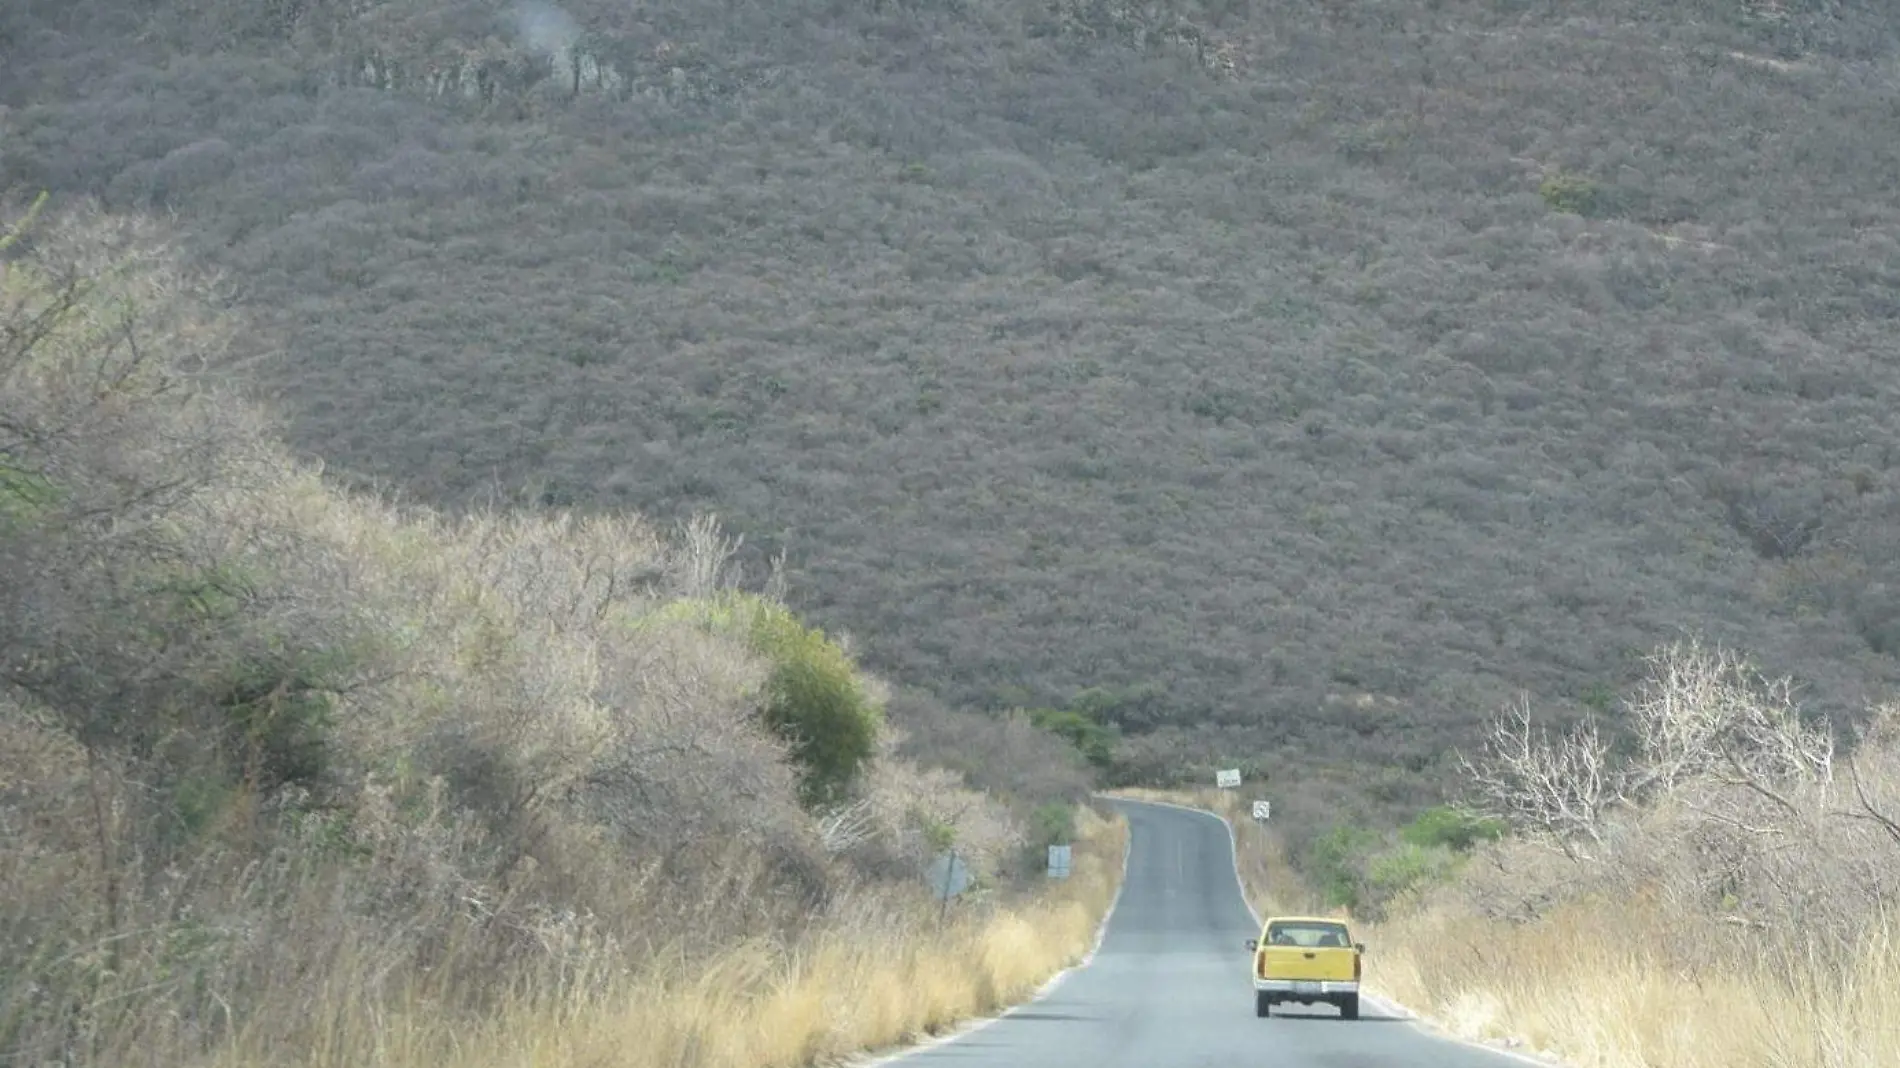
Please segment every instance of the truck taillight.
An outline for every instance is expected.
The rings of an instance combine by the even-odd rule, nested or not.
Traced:
[[[1361,979],[1363,958],[1357,951],[1353,956],[1353,980],[1356,982]]]

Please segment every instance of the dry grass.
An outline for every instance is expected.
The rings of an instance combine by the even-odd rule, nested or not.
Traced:
[[[1793,945],[1764,946],[1751,955],[1724,952],[1720,961],[1694,967],[1686,959],[1706,954],[1710,944],[1730,945],[1735,935],[1693,918],[1672,915],[1653,902],[1579,901],[1525,925],[1432,910],[1367,929],[1378,967],[1369,970],[1374,988],[1462,1038],[1500,1040],[1553,1055],[1578,1068],[1734,1068],[1761,1064],[1785,1068],[1884,1068],[1900,1062],[1900,925],[1889,915],[1864,929],[1856,957],[1845,968],[1818,964]]]
[[[1115,892],[1126,841],[1125,824],[1084,812],[1072,879],[1041,896],[1006,904],[956,904],[940,927],[936,905],[913,894],[872,893],[840,906],[832,919],[795,940],[734,938],[726,951],[685,968],[662,962],[601,985],[584,997],[562,997],[559,985],[525,986],[481,1021],[440,1017],[423,996],[395,1014],[354,994],[373,977],[362,960],[343,959],[318,992],[323,1001],[313,1018],[325,1025],[305,1042],[288,1042],[265,1027],[238,1034],[225,1053],[204,1062],[216,1066],[284,1065],[299,1068],[487,1068],[491,1066],[657,1068],[790,1068],[913,1041],[1019,1001],[1088,951]]]

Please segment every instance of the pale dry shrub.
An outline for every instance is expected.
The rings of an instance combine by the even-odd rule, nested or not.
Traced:
[[[925,694],[901,690],[894,693],[886,707],[898,754],[916,762],[959,772],[973,788],[1008,796],[1029,805],[1082,802],[1090,794],[1091,778],[1085,758],[1070,742],[1033,725],[1023,713],[999,715],[949,707]]]
[[[918,872],[939,852],[952,847],[978,878],[994,878],[1013,850],[1020,848],[1025,840],[1024,830],[1006,806],[993,795],[969,788],[961,776],[949,770],[923,766],[897,756],[898,738],[889,734],[867,780],[864,796],[868,828],[887,850]]]

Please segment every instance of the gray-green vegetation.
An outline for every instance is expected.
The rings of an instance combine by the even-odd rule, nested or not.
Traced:
[[[1349,908],[1356,915],[1378,920],[1392,903],[1452,881],[1477,844],[1503,838],[1507,828],[1502,821],[1476,815],[1454,806],[1438,805],[1421,811],[1396,830],[1386,830],[1345,822],[1336,823],[1307,842],[1302,855],[1289,858],[1312,884],[1324,906]]]
[[[1691,628],[1795,675],[1814,710],[1852,713],[1895,680],[1900,637],[1893,323],[1900,314],[1900,129],[1892,74],[1900,9],[1870,1],[1172,0],[1144,5],[1067,0],[572,0],[558,7],[424,0],[361,3],[74,0],[8,4],[0,17],[0,182],[174,218],[195,261],[222,269],[248,324],[226,362],[276,390],[296,444],[343,474],[452,508],[499,498],[669,517],[716,510],[753,562],[785,552],[793,606],[882,673],[956,706],[1074,709],[1092,689],[1124,779],[1296,760],[1381,769],[1310,788],[1416,812],[1496,708],[1521,689],[1558,716],[1630,686],[1644,651]]]

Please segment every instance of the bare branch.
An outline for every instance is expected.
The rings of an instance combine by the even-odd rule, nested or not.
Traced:
[[[726,568],[743,543],[743,537],[729,539],[720,534],[716,517],[702,513],[679,525],[679,548],[677,556],[683,595],[689,597],[706,597],[726,585]]]
[[[1841,813],[1851,818],[1873,822],[1880,826],[1896,844],[1900,846],[1900,822],[1880,812],[1867,792],[1857,761],[1849,761],[1850,774],[1861,809],[1859,812],[1847,812]]]
[[[1553,744],[1543,730],[1533,728],[1527,699],[1493,723],[1483,759],[1475,763],[1461,757],[1461,763],[1478,790],[1481,808],[1488,814],[1551,836],[1570,852],[1570,844],[1580,837],[1601,843],[1603,816],[1621,797],[1607,746],[1593,721],[1584,721]]]

